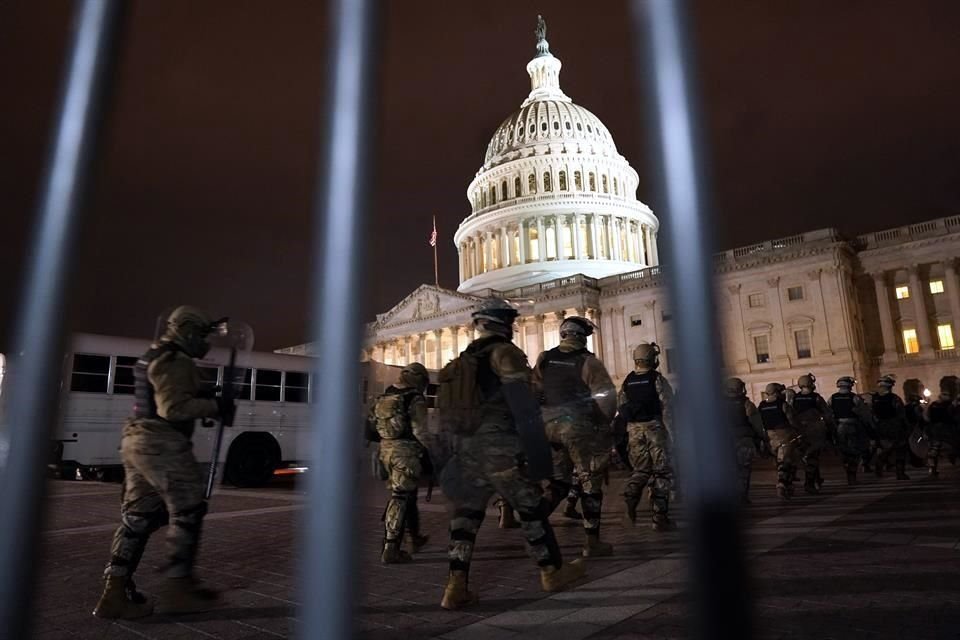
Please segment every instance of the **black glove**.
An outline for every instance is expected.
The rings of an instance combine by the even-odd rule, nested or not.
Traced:
[[[215,399],[217,401],[219,417],[222,423],[228,426],[232,426],[237,407],[235,402],[231,399],[220,397]]]

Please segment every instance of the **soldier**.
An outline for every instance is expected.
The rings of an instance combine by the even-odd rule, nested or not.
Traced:
[[[193,577],[193,567],[199,544],[202,521],[207,509],[201,471],[193,454],[191,439],[195,420],[220,416],[229,424],[235,411],[233,402],[201,393],[195,359],[202,358],[209,350],[208,336],[216,327],[204,313],[192,307],[182,306],[170,313],[164,333],[135,364],[135,412],[123,428],[120,450],[125,472],[120,525],[114,536],[110,561],[105,571],[105,589],[92,614],[106,619],[131,619],[149,615],[153,608],[136,590],[132,579],[151,534],[165,524],[170,524],[167,534],[168,558],[165,581],[159,593],[156,611],[169,614],[206,611],[217,601],[217,593],[200,586]]]
[[[781,500],[789,500],[793,495],[793,482],[800,459],[799,444],[799,433],[794,423],[792,406],[784,398],[785,386],[778,383],[771,383],[766,385],[763,395],[764,398],[758,406],[761,420],[768,437],[769,445],[776,459],[777,471],[777,493]]]
[[[747,397],[745,382],[738,378],[730,378],[726,385],[726,397],[729,404],[728,413],[735,441],[738,480],[740,485],[741,504],[750,504],[749,493],[753,459],[759,453],[770,452],[769,440],[764,430],[758,409]]]
[[[876,477],[882,477],[887,460],[892,453],[895,457],[896,479],[901,480],[909,479],[905,472],[907,448],[907,429],[904,403],[893,391],[895,380],[892,375],[885,375],[877,382],[877,391],[872,394],[870,406],[876,440],[876,448],[873,462]]]
[[[579,559],[564,565],[558,543],[548,519],[548,505],[524,460],[545,457],[549,463],[549,447],[543,436],[538,403],[530,385],[531,373],[525,354],[511,342],[517,311],[504,301],[492,299],[472,315],[479,337],[456,359],[441,372],[438,402],[442,422],[451,430],[458,429],[458,444],[454,455],[444,468],[441,482],[452,508],[449,551],[449,576],[441,604],[444,609],[457,609],[477,601],[476,594],[468,590],[468,578],[475,540],[485,514],[487,504],[494,493],[499,493],[518,511],[529,552],[541,570],[541,587],[548,592],[557,591],[584,575],[586,569]],[[545,451],[530,451],[523,444],[535,439],[538,434]],[[521,436],[517,428],[534,428],[539,432]],[[457,420],[451,424],[443,415],[445,411]]]
[[[429,537],[420,534],[417,501],[419,479],[423,470],[421,461],[427,453],[423,442],[427,435],[427,405],[423,393],[429,382],[429,375],[422,363],[414,362],[402,368],[397,383],[390,385],[371,407],[370,417],[380,438],[380,459],[388,474],[388,486],[392,494],[384,511],[384,540],[381,560],[382,564],[406,563],[412,560],[412,556],[401,548],[406,528],[410,530],[412,551],[416,554],[428,541]]]
[[[559,331],[561,339],[560,346],[540,354],[533,372],[533,385],[542,400],[546,434],[553,448],[554,475],[548,484],[547,495],[551,512],[569,496],[575,476],[582,489],[583,524],[585,533],[583,556],[609,556],[613,553],[612,545],[599,541],[604,471],[608,464],[612,439],[609,426],[616,411],[616,389],[604,366],[586,347],[586,339],[594,332],[594,325],[585,318],[573,316],[562,321]]]
[[[854,485],[857,481],[856,476],[860,462],[869,451],[869,440],[867,414],[867,407],[861,398],[852,391],[856,382],[853,377],[845,376],[837,380],[838,391],[830,397],[830,407],[837,424],[837,443],[846,473],[848,485]]]
[[[815,390],[815,377],[811,372],[798,378],[799,392],[794,395],[790,403],[793,410],[795,422],[802,437],[802,459],[804,466],[804,490],[809,494],[818,494],[824,481],[820,473],[820,456],[829,439],[833,439],[833,419],[829,407],[823,398]]]
[[[669,497],[673,482],[670,429],[673,425],[673,391],[668,381],[657,371],[659,348],[655,343],[640,343],[632,353],[636,369],[625,378],[620,391],[618,421],[626,423],[630,465],[633,469],[624,486],[624,496],[626,504],[625,524],[635,527],[637,506],[647,484],[651,483],[650,490],[653,518],[652,528],[656,531],[674,530],[675,525],[669,518]]]
[[[938,478],[938,460],[943,443],[946,442],[955,452],[958,445],[957,431],[958,411],[957,401],[960,382],[956,376],[944,376],[939,382],[940,393],[937,399],[925,407],[924,416],[927,426],[926,430],[929,438],[929,445],[926,462],[929,478],[934,479]]]

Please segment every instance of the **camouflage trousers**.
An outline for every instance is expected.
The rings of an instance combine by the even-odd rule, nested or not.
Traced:
[[[528,478],[519,466],[521,447],[519,436],[498,426],[483,425],[476,434],[462,438],[454,455],[444,468],[439,482],[448,500],[451,514],[448,556],[451,570],[465,571],[469,569],[478,532],[485,516],[485,510],[492,496],[497,493],[518,512],[522,531],[531,557],[540,567],[552,566],[559,567],[562,563],[561,553],[552,528],[548,520],[547,504],[537,483]]]
[[[940,424],[930,424],[926,430],[926,434],[929,444],[926,459],[926,464],[927,468],[933,471],[937,471],[940,454],[944,445],[950,447],[952,451],[956,452],[960,441],[957,436],[957,429],[950,427],[946,427]]]
[[[750,486],[752,471],[752,464],[757,452],[756,445],[753,437],[738,437],[735,442],[737,477],[741,495],[745,499],[748,495]]]
[[[167,577],[186,577],[191,575],[199,544],[202,522],[208,506],[203,496],[203,476],[192,451],[192,443],[187,437],[166,425],[132,422],[124,427],[121,443],[121,453],[125,474],[121,511],[121,524],[114,534],[110,561],[104,574],[114,576],[132,576],[140,562],[150,535],[162,526],[169,524],[167,532],[168,563],[166,569]]]
[[[873,459],[874,464],[879,467],[878,472],[882,471],[892,455],[897,465],[905,465],[909,448],[907,430],[905,425],[890,421],[879,421],[876,426],[876,434]]]
[[[804,470],[805,485],[810,485],[822,483],[822,479],[820,475],[820,461],[821,453],[826,447],[828,441],[826,424],[821,420],[800,421],[798,426],[801,437],[801,453]]]
[[[799,438],[798,432],[791,427],[767,430],[770,447],[775,456],[777,468],[777,486],[784,489],[791,487],[795,476],[797,467],[800,461]]]
[[[857,420],[842,419],[838,421],[837,430],[837,443],[844,467],[849,471],[855,473],[859,466],[860,461],[869,454],[869,439],[864,426]]]
[[[420,534],[419,511],[417,505],[418,482],[422,472],[421,457],[423,447],[415,440],[382,440],[380,444],[380,459],[388,474],[387,485],[391,493],[384,512],[384,542],[401,542],[407,527],[414,536]]]
[[[636,505],[641,498],[644,489],[649,483],[654,516],[667,516],[670,492],[673,484],[672,456],[670,450],[670,435],[660,419],[647,422],[632,422],[627,424],[627,449],[632,471],[624,486],[624,496],[628,504]]]
[[[548,501],[551,513],[569,495],[574,485],[579,485],[584,529],[591,534],[599,531],[602,507],[604,473],[609,465],[609,452],[612,445],[611,437],[606,429],[599,431],[593,424],[564,417],[547,422],[545,426],[547,438],[553,449],[553,468],[554,474],[549,483]]]

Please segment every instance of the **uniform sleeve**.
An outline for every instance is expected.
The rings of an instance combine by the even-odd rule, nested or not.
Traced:
[[[750,424],[757,437],[763,440],[768,440],[767,435],[762,423],[759,411],[755,404],[750,399],[745,399],[745,404],[746,414]]]
[[[671,386],[668,380],[661,374],[656,377],[656,388],[661,405],[662,415],[662,419],[666,427],[671,430],[674,425],[673,421],[674,413],[674,394]]]
[[[169,357],[162,357],[151,363],[148,373],[149,380],[154,388],[154,398],[157,408],[157,413],[161,418],[173,422],[180,422],[202,418],[216,417],[219,411],[216,399],[198,397],[199,383],[195,364],[187,355],[176,353]]]
[[[541,353],[538,357],[532,372],[532,376],[531,380],[533,388],[538,397],[542,396],[543,388],[543,381],[541,369],[541,364],[544,357],[544,353]]]
[[[832,425],[834,422],[834,418],[832,410],[830,406],[823,397],[818,395],[818,408],[824,420],[828,425]]]
[[[411,429],[415,438],[422,443],[426,443],[429,437],[427,404],[423,395],[417,393],[412,399],[409,406],[409,413],[411,424]]]
[[[612,419],[617,409],[617,390],[604,366],[600,360],[592,356],[586,359],[581,373],[583,381],[589,388],[593,399],[601,411],[608,419]],[[535,369],[534,376],[536,380],[537,373]]]
[[[906,411],[905,406],[902,400],[899,396],[895,396],[894,400],[894,404],[896,411],[896,415],[899,420],[906,420]]]
[[[788,424],[792,427],[796,428],[796,419],[794,410],[792,405],[789,401],[785,401],[782,406],[782,409],[787,419]]]
[[[531,383],[532,373],[526,355],[517,347],[511,343],[502,343],[495,346],[490,356],[490,362],[491,368],[503,384],[514,382]]]

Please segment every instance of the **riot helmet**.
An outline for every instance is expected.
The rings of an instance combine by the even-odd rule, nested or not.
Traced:
[[[419,391],[423,392],[426,388],[429,382],[429,374],[424,365],[418,362],[414,362],[405,366],[401,371],[399,377],[399,381],[402,385],[415,388]]]
[[[895,387],[896,381],[895,376],[891,374],[886,374],[880,378],[877,382],[877,386],[880,391],[890,392]]]
[[[733,377],[727,380],[725,389],[728,397],[739,398],[746,397],[746,387],[745,383],[742,379]]]
[[[949,375],[941,378],[939,382],[940,394],[951,399],[956,399],[959,394],[960,396],[960,379],[954,375]]]
[[[837,388],[847,392],[851,391],[856,383],[856,381],[853,377],[849,376],[843,376],[837,380],[836,384]]]
[[[770,383],[765,386],[763,395],[768,401],[772,401],[778,399],[785,388],[781,383]]]
[[[479,309],[475,310],[471,315],[475,327],[482,331],[493,333],[507,337],[512,337],[513,331],[513,324],[519,312],[505,300],[498,298],[489,298],[483,302]]]
[[[912,378],[904,381],[902,388],[904,397],[908,399],[923,399],[925,386],[923,384],[919,379]]]
[[[645,367],[649,369],[656,369],[659,365],[658,357],[660,353],[660,347],[655,343],[641,343],[633,350],[633,359],[636,365]]]
[[[165,337],[180,346],[186,354],[193,358],[203,358],[211,347],[207,339],[215,329],[217,325],[223,323],[223,319],[213,322],[208,315],[199,309],[188,305],[184,305],[176,308],[167,318]]]
[[[816,384],[815,386],[816,378],[812,373],[808,373],[799,377],[797,384],[801,391],[805,388],[809,389],[812,393],[816,388]]]
[[[591,321],[586,318],[579,316],[569,316],[560,324],[559,331],[561,339],[569,337],[580,337],[585,339],[593,334],[596,327]]]

